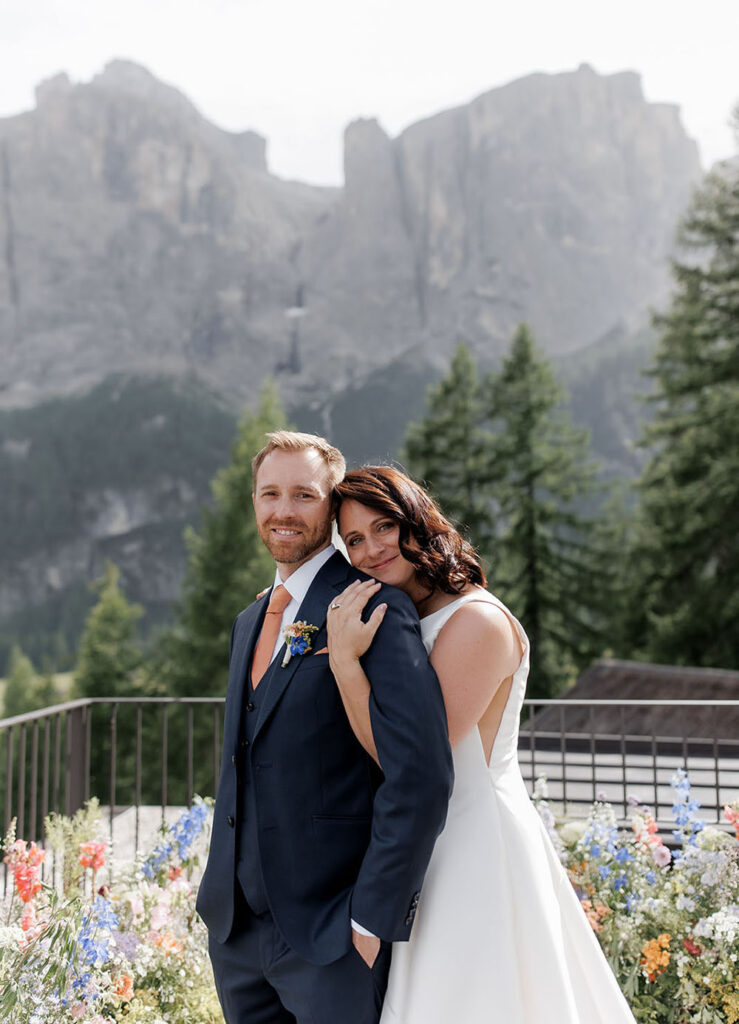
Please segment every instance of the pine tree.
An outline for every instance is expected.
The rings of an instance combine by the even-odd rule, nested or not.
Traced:
[[[3,717],[13,717],[35,709],[40,706],[36,700],[36,673],[32,663],[17,644],[11,648],[8,666],[3,705]]]
[[[550,697],[575,678],[576,672],[601,652],[604,646],[600,596],[606,582],[599,572],[604,560],[594,546],[594,523],[577,510],[596,495],[596,467],[588,458],[587,433],[574,427],[563,403],[565,397],[544,357],[537,351],[531,331],[523,324],[514,335],[511,350],[498,374],[490,375],[487,384],[494,434],[496,478],[495,491],[500,507],[499,557],[493,568],[492,584],[524,624],[532,644],[529,696]]]
[[[411,473],[427,485],[451,519],[469,526],[468,536],[491,569],[491,585],[522,620],[532,642],[531,696],[550,697],[606,647],[607,623],[612,616],[615,579],[613,550],[623,528],[590,519],[576,510],[589,503],[596,506],[596,467],[589,461],[586,434],[574,428],[564,407],[565,397],[544,357],[537,352],[530,330],[522,325],[513,339],[511,350],[499,373],[492,372],[479,382],[473,358],[464,346],[458,348],[448,375],[429,394],[429,414],[408,431],[405,456]]]
[[[80,650],[75,680],[75,688],[79,697],[99,697],[132,696],[135,674],[141,668],[142,654],[136,639],[137,623],[143,613],[141,606],[129,603],[119,586],[120,571],[112,562],[106,561],[102,577],[93,585],[100,597],[89,613],[80,643]]]
[[[258,592],[271,584],[274,573],[274,564],[259,538],[253,513],[251,459],[265,443],[265,432],[285,427],[285,416],[275,390],[268,385],[263,392],[258,413],[244,415],[239,425],[229,464],[217,474],[212,484],[213,505],[205,510],[199,530],[187,529],[185,538],[188,551],[188,562],[175,627],[163,638],[157,661],[169,695],[190,696],[224,695],[227,683],[229,640],[232,623],[239,611],[254,600]]]
[[[460,342],[453,356],[448,374],[436,385],[429,389],[427,400],[428,412],[423,419],[409,426],[401,458],[412,475],[422,483],[439,502],[447,516],[477,545],[486,550],[491,546],[494,531],[491,506],[487,493],[491,472],[489,461],[489,436],[483,429],[483,406],[476,364],[468,347]]]
[[[656,382],[656,417],[645,433],[644,441],[652,455],[640,483],[641,536],[637,552],[642,579],[644,612],[639,640],[653,661],[739,669],[739,531],[736,526],[739,513],[739,162],[734,159],[708,175],[696,194],[679,236],[684,256],[672,265],[675,287],[669,311],[655,319],[661,337],[652,374]]]
[[[112,562],[106,561],[102,577],[93,585],[98,594],[98,600],[89,613],[81,639],[75,679],[75,690],[79,697],[97,698],[132,697],[141,693],[141,673],[143,656],[137,641],[137,624],[143,613],[141,606],[129,602],[119,587],[120,572]],[[110,800],[110,769],[113,720],[115,721],[117,786],[116,803],[133,802],[134,712],[130,705],[122,705],[116,710],[114,719],[109,704],[94,705],[91,712],[90,784],[92,795],[99,797],[104,803]]]

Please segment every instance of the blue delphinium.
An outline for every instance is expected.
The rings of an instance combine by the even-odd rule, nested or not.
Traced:
[[[691,783],[684,769],[678,769],[671,779],[671,785],[674,791],[673,816],[676,826],[672,833],[675,840],[683,846],[688,845],[695,846],[697,842],[697,834],[704,829],[705,823],[696,813],[700,807],[699,802],[691,797]]]
[[[290,639],[290,651],[291,655],[303,655],[309,648],[309,641],[303,636],[295,637]]]
[[[187,860],[189,856],[191,847],[202,831],[205,822],[209,813],[208,807],[202,800],[198,799],[193,803],[192,807],[182,813],[175,823],[168,830],[164,839],[147,858],[142,865],[142,871],[147,878],[153,879],[168,862],[175,851],[181,861]]]
[[[107,962],[111,955],[111,932],[118,927],[118,918],[113,909],[111,901],[98,895],[90,909],[85,913],[78,939],[78,945],[83,963],[92,964]]]
[[[168,861],[173,849],[172,844],[167,842],[159,844],[142,865],[142,871],[147,878],[152,879],[157,875],[159,871]]]
[[[201,833],[205,821],[208,815],[208,807],[200,801],[194,803],[190,809],[182,814],[171,830],[174,841],[178,846],[178,852],[181,860],[186,860],[189,854],[191,846]]]

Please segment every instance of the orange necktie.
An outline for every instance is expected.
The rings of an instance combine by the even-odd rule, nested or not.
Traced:
[[[292,599],[291,593],[282,585],[278,585],[273,589],[253,657],[251,675],[252,686],[255,688],[269,667],[276,642],[280,629],[283,612]]]

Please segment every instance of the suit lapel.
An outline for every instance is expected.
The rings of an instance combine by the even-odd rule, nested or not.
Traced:
[[[230,673],[229,689],[233,694],[232,704],[226,715],[226,731],[224,735],[224,746],[229,750],[235,750],[238,742],[240,724],[242,719],[247,668],[249,668],[254,648],[261,629],[271,593],[271,589],[250,607],[242,622],[237,627],[239,634],[234,639],[234,651]]]
[[[324,626],[329,603],[345,586],[350,567],[344,556],[337,551],[318,572],[309,589],[298,611],[295,621],[303,621],[317,627],[319,632]],[[254,740],[276,707],[293,677],[304,663],[305,655],[292,656],[285,669],[281,667],[285,649],[281,649],[275,658],[266,678],[259,684],[259,689],[264,686],[266,691],[261,701],[258,719],[254,735]]]

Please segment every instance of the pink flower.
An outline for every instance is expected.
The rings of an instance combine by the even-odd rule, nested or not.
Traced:
[[[169,908],[160,902],[154,909],[151,916],[151,929],[158,932],[162,927],[168,923],[170,915],[169,912]]]
[[[670,850],[664,845],[654,846],[652,850],[652,857],[655,863],[660,867],[668,866],[672,858]]]
[[[733,804],[728,804],[724,806],[724,816],[729,823],[734,826],[737,838],[739,841],[739,801],[735,801]]]
[[[33,929],[36,923],[36,917],[33,904],[29,902],[27,907],[20,921],[20,925],[23,930],[27,932],[32,929]]]

